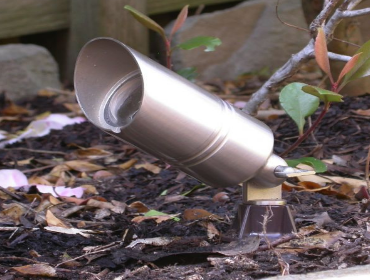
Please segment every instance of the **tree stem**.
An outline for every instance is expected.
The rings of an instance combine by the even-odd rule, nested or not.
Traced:
[[[326,102],[324,107],[322,111],[316,120],[309,129],[306,130],[304,134],[297,139],[296,142],[287,149],[281,154],[280,153],[280,157],[284,157],[285,156],[298,147],[312,132],[316,129],[318,125],[321,121],[329,109],[330,105],[330,102]]]
[[[172,69],[171,52],[171,45],[170,40],[166,40],[165,42],[166,52],[166,67],[171,70]]]

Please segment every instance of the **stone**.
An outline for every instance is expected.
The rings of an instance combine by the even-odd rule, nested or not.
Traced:
[[[39,90],[48,87],[60,89],[61,85],[59,79],[59,75],[58,66],[56,62],[49,52],[44,48],[40,46],[28,44],[9,44],[0,47],[0,92],[5,92],[6,96],[13,101],[17,101],[37,95]]]
[[[196,36],[213,36],[222,39],[222,44],[213,52],[204,53],[203,48],[188,51],[182,50],[174,50],[172,59],[175,71],[187,67],[196,67],[201,79],[234,79],[243,73],[257,71],[267,67],[273,71],[283,65],[291,55],[297,52],[306,45],[310,38],[308,33],[286,26],[277,19],[275,11],[276,1],[266,0],[253,0],[244,2],[232,8],[216,12],[189,17],[183,26],[174,37],[173,46]],[[280,0],[279,15],[281,19],[293,25],[307,27],[301,5],[301,1],[293,0]],[[173,23],[165,28],[169,33]]]

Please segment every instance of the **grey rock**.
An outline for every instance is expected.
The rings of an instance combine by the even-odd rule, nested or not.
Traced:
[[[39,90],[46,87],[59,88],[61,87],[59,77],[58,66],[51,54],[44,47],[28,44],[10,44],[8,45],[0,46],[0,92],[5,92],[8,98],[14,101],[20,100],[26,97],[36,96]]]
[[[257,71],[267,67],[273,71],[283,65],[291,55],[297,52],[306,45],[309,40],[308,33],[284,25],[276,17],[275,8],[276,2],[269,0],[254,0],[244,2],[232,8],[207,14],[189,17],[185,24],[174,37],[174,45],[197,36],[213,36],[222,39],[222,44],[213,52],[205,53],[202,48],[189,51],[179,50],[174,51],[172,60],[175,70],[187,67],[196,67],[200,74],[200,78],[207,79],[219,78],[224,79],[235,79],[238,75],[248,72]],[[279,15],[285,22],[302,27],[307,27],[301,5],[301,1],[293,0],[280,0]],[[173,23],[165,28],[169,33]]]

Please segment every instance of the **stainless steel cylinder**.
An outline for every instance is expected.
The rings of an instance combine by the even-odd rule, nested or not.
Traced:
[[[87,43],[81,51],[77,60],[75,72],[75,88],[78,101],[84,113],[91,122],[103,130],[176,167],[188,174],[214,187],[226,187],[246,181],[259,174],[272,176],[267,182],[267,186],[275,186],[284,180],[273,176],[273,168],[277,164],[286,165],[283,160],[272,155],[274,138],[271,131],[266,125],[232,106],[228,103],[204,90],[164,67],[117,41],[109,38],[98,38]]]

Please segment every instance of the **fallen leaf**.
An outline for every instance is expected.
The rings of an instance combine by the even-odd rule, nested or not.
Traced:
[[[143,164],[136,164],[135,167],[137,169],[143,168],[155,174],[159,174],[161,172],[161,168],[153,164],[149,163],[145,163]]]
[[[136,217],[133,220],[132,218],[132,222],[140,223],[145,220],[155,220],[158,224],[164,221],[172,219],[176,221],[180,221],[180,219],[175,216],[178,216],[180,214],[176,214],[174,215],[168,214],[154,210],[150,210],[142,216]]]
[[[20,222],[20,217],[26,213],[26,209],[18,204],[14,203],[10,203],[12,204],[3,204],[2,207],[5,208],[5,209],[0,212],[0,218],[1,216],[5,217],[4,216],[8,218],[16,224],[19,224]]]
[[[94,207],[99,208],[113,209],[114,207],[114,205],[113,204],[109,202],[101,201],[94,199],[89,199],[86,205]]]
[[[65,228],[70,228],[66,225],[59,219],[49,210],[47,210],[46,215],[46,221],[48,225],[49,226],[53,226]]]
[[[77,150],[74,152],[78,158],[83,159],[99,159],[107,157],[112,155],[112,153],[101,149],[93,148],[88,148],[84,149],[81,149]]]
[[[137,201],[132,203],[127,207],[134,209],[139,213],[145,213],[149,211],[150,210],[148,206],[147,206],[143,203],[141,201]]]
[[[80,187],[84,189],[85,191],[83,192],[87,195],[92,194],[94,195],[99,194],[95,186],[93,185],[81,185]]]
[[[83,172],[89,172],[101,170],[106,168],[105,167],[91,163],[86,161],[78,160],[74,160],[72,161],[68,161],[64,163],[66,165],[72,169],[76,171]]]
[[[230,200],[230,199],[226,192],[220,192],[215,195],[214,196],[212,200],[214,201],[212,202],[219,203],[224,203]]]
[[[25,108],[15,104],[16,103],[10,102],[10,104],[3,109],[1,111],[1,115],[6,116],[13,116],[29,114],[31,112]]]
[[[222,218],[203,209],[186,209],[183,214],[185,220],[189,221],[202,219],[221,220],[222,220]]]
[[[51,187],[52,183],[45,179],[45,178],[37,176],[35,176],[35,175],[30,178],[29,177],[28,184],[35,185],[50,185]]]
[[[96,180],[100,179],[114,176],[114,174],[108,171],[104,170],[100,170],[98,171],[93,175],[93,179]]]
[[[334,223],[332,219],[330,217],[327,212],[321,212],[323,213],[318,213],[314,215],[300,218],[295,218],[295,221],[298,222],[308,221],[313,222],[319,227],[321,227],[325,225],[330,223]]]
[[[110,216],[111,214],[110,210],[106,208],[100,208],[102,209],[98,209],[95,213],[95,214],[94,218],[98,220],[101,220],[105,218]]]
[[[131,168],[137,161],[137,159],[131,159],[127,161],[126,162],[119,165],[118,167],[124,170]]]
[[[208,239],[212,240],[214,238],[220,236],[220,232],[217,229],[212,222],[208,221],[204,221],[199,224],[203,226],[203,227],[207,229],[207,235]]]
[[[356,113],[357,115],[366,116],[370,116],[370,109],[362,110],[363,109],[359,109],[352,112]]]
[[[35,158],[33,157],[27,159],[16,161],[17,162],[13,161],[9,162],[9,165],[12,165],[23,166],[31,164],[31,161]]]
[[[57,277],[56,269],[46,264],[30,264],[32,265],[28,265],[17,267],[12,267],[12,269],[24,275],[30,276],[49,277]]]
[[[128,246],[127,244],[126,248],[133,248],[137,245],[139,244],[143,244],[155,246],[165,246],[178,239],[178,237],[157,237],[153,238],[139,239],[132,241]]]
[[[281,244],[276,247],[279,248],[285,248],[289,249],[291,248],[298,249],[302,249],[299,251],[305,251],[309,249],[318,248],[323,249],[327,249],[342,237],[344,236],[343,232],[339,231],[333,231],[335,232],[321,233],[300,239],[294,239],[286,243]]]
[[[46,230],[52,232],[62,233],[67,234],[74,235],[79,234],[87,238],[91,237],[89,233],[97,233],[97,232],[92,230],[88,230],[73,228],[67,228],[55,226],[48,226],[43,228]]]

